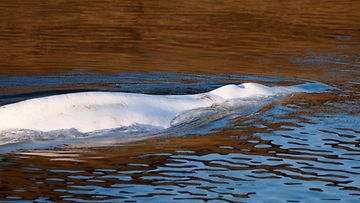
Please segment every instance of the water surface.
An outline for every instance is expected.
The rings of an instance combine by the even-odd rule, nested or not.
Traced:
[[[0,202],[171,202],[360,202],[360,196],[360,39],[358,2],[353,0],[337,1],[313,1],[301,0],[289,2],[281,1],[125,1],[37,1],[4,1],[0,3],[0,105],[37,97],[72,92],[101,90],[157,94],[189,94],[203,92],[231,83],[254,82],[270,85],[290,85],[313,81],[322,82],[337,89],[314,94],[297,94],[287,99],[272,103],[246,116],[240,115],[221,118],[199,125],[192,125],[179,131],[171,131],[153,138],[127,143],[115,143],[103,138],[96,141],[83,139],[80,145],[71,141],[48,145],[49,141],[43,140],[0,146]]]

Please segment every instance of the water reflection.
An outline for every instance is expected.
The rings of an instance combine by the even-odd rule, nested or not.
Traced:
[[[272,85],[289,85],[310,80],[326,83],[339,89],[321,94],[299,94],[284,101],[270,105],[253,116],[245,118],[231,118],[229,122],[215,121],[200,128],[165,137],[114,146],[86,148],[68,146],[43,150],[20,151],[0,155],[0,201],[39,202],[57,202],[64,201],[89,202],[276,202],[359,202],[360,121],[359,22],[358,2],[353,0],[335,1],[267,1],[249,0],[239,1],[229,0],[220,2],[209,0],[195,1],[89,0],[85,3],[80,1],[15,1],[0,2],[0,105],[30,98],[61,93],[89,90],[120,91],[159,94],[187,94],[207,91],[228,83],[256,82]]]
[[[135,70],[145,72],[150,71],[214,73],[219,74],[227,73],[287,76],[291,73],[303,78],[328,80],[329,74],[324,71],[308,69],[304,71],[298,68],[298,63],[293,64],[286,61],[294,52],[305,56],[309,48],[323,56],[331,49],[336,55],[331,58],[352,53],[359,53],[358,14],[356,1],[347,0],[340,5],[335,1],[326,2],[326,6],[319,2],[312,2],[305,0],[291,3],[266,1],[239,1],[230,0],[220,3],[207,0],[201,1],[154,1],[130,0],[102,1],[93,0],[85,2],[61,1],[42,2],[37,1],[27,2],[1,2],[0,28],[2,31],[0,35],[0,75],[45,74],[56,73],[84,68],[100,71],[118,72]],[[345,65],[342,61],[334,60],[340,65]],[[339,70],[332,67],[331,72]]]
[[[23,200],[44,202],[48,201],[103,202],[147,201],[166,202],[172,201],[189,202],[219,201],[226,202],[268,201],[277,202],[326,202],[330,201],[349,202],[359,202],[360,179],[359,166],[359,109],[353,107],[359,104],[359,84],[335,81],[331,84],[337,88],[329,92],[314,94],[298,94],[283,101],[268,106],[250,117],[233,117],[224,124],[222,120],[211,122],[204,126],[170,136],[155,138],[139,142],[100,147],[82,148],[76,145],[44,150],[20,151],[1,155],[0,170],[0,184],[2,188],[0,195],[1,201]],[[68,77],[67,83],[81,86],[85,84],[91,86],[90,81],[107,81],[105,87],[109,89],[123,88],[134,91],[154,92],[160,94],[175,89],[179,93],[198,92],[231,81],[254,81],[273,84],[290,84],[302,82],[301,80],[272,77],[261,77],[228,75],[222,76],[200,75],[182,75],[159,73],[150,75],[140,83],[135,83],[146,74],[129,74],[106,76],[83,76],[80,84]],[[38,78],[40,88],[52,88],[51,77],[44,76]],[[9,84],[16,83],[23,87],[22,80],[8,78]],[[4,102],[14,99],[15,94],[2,98]],[[31,77],[15,77],[27,81],[35,79]],[[59,82],[59,89],[63,91],[63,84]],[[20,93],[17,98],[23,98]]]
[[[166,202],[175,200],[186,202],[220,201],[229,202],[247,201],[248,198],[253,201],[296,202],[326,202],[330,201],[357,202],[359,197],[360,174],[358,170],[359,156],[359,129],[353,125],[360,123],[359,117],[348,112],[324,114],[321,110],[326,107],[331,99],[324,100],[321,95],[317,98],[301,98],[294,101],[287,101],[282,105],[275,106],[262,114],[246,120],[233,120],[235,129],[226,127],[204,136],[196,135],[181,137],[158,138],[119,146],[78,149],[68,148],[56,150],[39,150],[3,155],[0,169],[1,183],[6,188],[0,192],[3,200],[17,199],[40,200],[39,192],[50,201],[105,201],[109,202],[120,201],[147,201]],[[312,106],[308,106],[308,102],[315,102]]]

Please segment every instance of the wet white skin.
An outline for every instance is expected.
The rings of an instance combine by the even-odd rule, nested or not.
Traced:
[[[244,83],[239,85],[228,85],[221,87],[209,92],[191,95],[154,95],[114,92],[88,92],[65,94],[32,99],[0,107],[0,131],[12,129],[28,129],[42,131],[48,131],[66,129],[76,129],[81,132],[89,132],[97,130],[109,129],[129,126],[138,124],[145,125],[149,125],[161,128],[167,128],[171,126],[171,121],[182,112],[193,109],[207,107],[214,105],[220,105],[227,101],[237,99],[244,99],[260,97],[270,97],[280,95],[288,95],[294,92],[306,92],[306,89],[298,86],[280,87],[270,87],[255,83]]]

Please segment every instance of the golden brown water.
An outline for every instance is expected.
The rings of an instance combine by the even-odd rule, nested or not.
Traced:
[[[71,147],[37,150],[45,141],[34,141],[32,150],[21,152],[21,145],[9,146],[16,152],[0,154],[0,201],[75,202],[253,202],[360,202],[360,197],[360,40],[360,3],[355,0],[334,1],[328,0],[313,1],[307,0],[281,1],[236,0],[142,1],[133,0],[79,1],[58,0],[8,1],[2,0],[0,6],[0,105],[35,97],[71,91],[96,90],[111,90],[158,94],[185,94],[208,91],[225,84],[251,81],[273,85],[287,85],[312,80],[328,84],[339,89],[317,94],[300,94],[267,107],[249,117],[224,118],[184,132],[175,132],[168,136],[125,144],[85,148]],[[0,146],[0,152],[8,150],[7,146]]]
[[[235,1],[231,0],[221,1],[138,1],[134,0],[110,1],[102,1],[90,0],[85,2],[77,1],[2,1],[0,5],[1,9],[0,24],[0,75],[52,74],[77,69],[87,69],[112,72],[133,71],[149,72],[157,71],[190,72],[220,74],[228,73],[291,76],[314,78],[314,72],[308,73],[295,64],[287,62],[288,57],[302,57],[314,54],[323,55],[334,53],[349,54],[350,58],[343,59],[351,63],[358,63],[359,43],[359,30],[360,24],[359,3],[353,0],[335,1],[323,1],[299,0],[291,2],[281,1]],[[335,67],[329,67],[327,71],[315,70],[322,79],[334,78]]]

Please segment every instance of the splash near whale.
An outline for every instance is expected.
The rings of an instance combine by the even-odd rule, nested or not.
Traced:
[[[139,131],[139,129],[157,130],[166,129],[194,120],[206,117],[210,112],[218,118],[240,108],[243,112],[249,109],[257,109],[276,99],[283,98],[297,92],[318,92],[330,87],[320,83],[308,83],[291,86],[276,86],[272,87],[254,83],[243,83],[239,85],[230,84],[220,87],[209,92],[189,95],[155,95],[117,92],[85,92],[57,95],[31,99],[7,105],[0,107],[0,144],[4,144],[18,142],[24,139],[51,139],[70,135],[79,137],[91,134],[98,134],[103,131],[115,129],[122,129]]]

